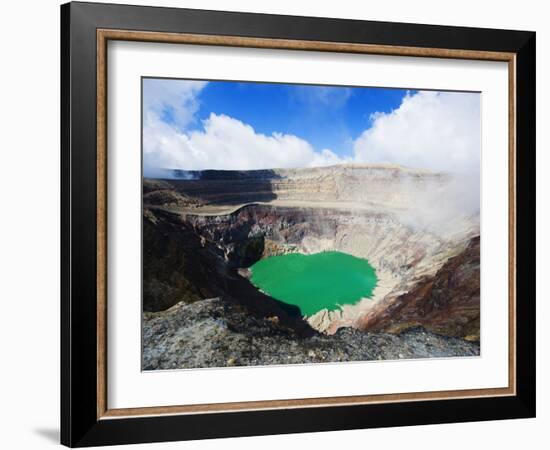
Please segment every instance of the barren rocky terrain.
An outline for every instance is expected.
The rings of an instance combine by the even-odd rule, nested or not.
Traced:
[[[198,347],[186,330],[199,329],[198,313],[210,316],[202,326],[213,328],[212,317],[218,315],[229,324],[225,335],[237,348],[248,339],[258,358],[235,356],[242,364],[262,364],[274,360],[266,355],[277,348],[272,339],[258,339],[250,330],[256,326],[266,336],[273,332],[289,345],[295,341],[296,352],[284,347],[290,358],[275,363],[309,361],[302,350],[312,343],[332,342],[335,353],[326,354],[325,361],[408,357],[471,355],[479,352],[479,210],[467,208],[461,200],[461,185],[449,175],[386,165],[342,165],[322,168],[250,171],[217,171],[185,172],[180,180],[143,180],[143,251],[144,367],[154,368],[228,365],[226,355],[212,347],[204,350],[204,360],[176,355],[174,345]],[[300,317],[296,310],[258,291],[247,279],[247,268],[263,257],[292,252],[315,253],[324,250],[337,250],[367,259],[376,270],[378,281],[373,297],[335,311],[322,310],[310,317]],[[411,344],[428,337],[439,345],[424,347]],[[386,349],[381,356],[372,347],[377,345]],[[227,308],[232,318],[229,322],[223,317]],[[362,349],[355,352],[348,350],[356,344]],[[173,357],[162,357],[169,349]]]
[[[189,304],[181,302],[163,313],[146,313],[144,320],[144,335],[143,370],[197,367],[220,367],[308,363],[411,359],[433,357],[475,356],[479,354],[479,344],[461,339],[435,334],[421,327],[410,328],[399,334],[382,332],[366,332],[347,327],[341,328],[332,336],[318,333],[305,337],[278,322],[275,316],[264,317],[251,313],[247,308],[229,299],[213,298]]]

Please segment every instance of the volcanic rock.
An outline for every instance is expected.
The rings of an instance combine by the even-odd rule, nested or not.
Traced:
[[[405,359],[468,356],[479,356],[479,344],[461,339],[439,335],[418,327],[409,329],[400,334],[366,332],[351,328],[341,328],[332,336],[316,333],[308,337],[301,336],[273,319],[259,317],[239,304],[219,298],[213,298],[189,304],[181,302],[165,311],[154,313],[144,313],[142,366],[143,370],[176,369],[207,367],[251,366],[264,365]]]
[[[247,308],[263,308],[260,320],[276,316],[295,333],[305,335],[318,331],[335,336],[348,328],[396,333],[420,325],[437,332],[477,340],[479,333],[479,239],[479,210],[466,208],[463,203],[460,183],[449,175],[388,165],[340,165],[320,168],[249,171],[211,171],[193,172],[184,180],[144,180],[144,271],[143,305],[145,311],[156,312],[214,297],[228,299]],[[296,311],[259,292],[248,282],[246,269],[262,258],[291,252],[314,253],[325,250],[337,250],[367,259],[376,271],[378,282],[372,297],[334,311],[323,310],[310,317],[296,317]]]

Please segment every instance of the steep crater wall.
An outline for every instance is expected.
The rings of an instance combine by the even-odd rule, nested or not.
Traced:
[[[342,327],[396,331],[419,323],[430,327],[429,321],[396,313],[405,310],[404,303],[413,305],[426,292],[419,287],[436,284],[438,273],[447,262],[468,252],[472,253],[471,240],[479,234],[479,217],[475,214],[455,216],[442,227],[429,220],[425,223],[417,216],[434,197],[445,193],[442,189],[450,182],[447,176],[397,168],[345,167],[332,168],[239,172],[210,171],[203,179],[183,180],[146,180],[144,186],[144,310],[160,311],[182,300],[191,303],[200,299],[228,295],[257,309],[259,303],[265,302],[264,315],[279,316],[297,326],[293,313],[268,297],[260,300],[246,279],[246,268],[261,258],[290,252],[313,253],[325,250],[337,250],[368,259],[376,270],[379,281],[372,297],[336,311],[322,311],[307,319],[310,328],[331,334]],[[470,307],[460,309],[460,301],[452,303],[452,308],[439,308],[436,331],[458,336],[472,335],[472,326],[446,329],[442,325],[446,314],[456,314],[459,321],[473,323],[479,316],[479,282],[477,288],[477,313],[475,291],[469,297]],[[470,271],[463,282],[476,291],[475,273]],[[448,296],[457,297],[457,293],[448,288]],[[439,208],[443,214],[445,208],[443,204]]]

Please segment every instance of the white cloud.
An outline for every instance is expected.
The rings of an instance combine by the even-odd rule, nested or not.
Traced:
[[[363,132],[354,144],[355,160],[359,162],[379,163],[388,162],[416,168],[423,168],[450,173],[452,177],[447,184],[436,183],[415,194],[414,208],[401,212],[401,220],[411,226],[426,229],[444,234],[458,230],[473,217],[479,216],[480,135],[480,94],[455,93],[423,91],[412,95],[405,96],[399,108],[389,113],[376,113],[371,116],[372,126]],[[418,189],[411,180],[406,182],[413,183],[410,189]]]
[[[354,144],[355,158],[358,162],[380,163],[386,162],[421,168],[458,173],[479,173],[480,151],[480,94],[455,93],[422,91],[412,95],[405,96],[399,108],[389,113],[376,113],[371,116],[372,126],[361,134]]]
[[[163,176],[163,168],[178,168],[187,170],[220,169],[257,169],[320,166],[341,163],[337,155],[327,149],[318,152],[305,140],[293,135],[278,133],[267,135],[256,132],[251,126],[231,117],[212,113],[202,124],[203,130],[189,131],[189,125],[195,121],[195,115],[200,105],[197,97],[207,82],[179,80],[145,79],[144,83],[143,98],[143,159],[145,176]],[[173,119],[167,121],[166,117]]]
[[[194,116],[200,106],[197,97],[201,90],[206,86],[207,82],[200,81],[182,80],[148,79],[143,79],[143,106],[144,122],[146,123],[150,120],[154,120],[161,117],[167,112],[172,118],[175,127],[181,130],[185,129],[188,125],[194,121]]]
[[[255,169],[323,166],[342,162],[337,155],[327,149],[317,153],[307,141],[293,135],[274,133],[268,136],[257,132],[249,125],[231,117],[212,113],[203,123],[203,131],[181,132],[158,119],[154,120],[150,119],[144,126],[144,164],[146,176],[151,176],[154,168],[182,168],[187,170],[198,169],[235,169],[244,170]]]
[[[354,157],[344,160],[328,149],[317,151],[305,140],[293,135],[274,132],[270,135],[258,133],[249,125],[229,116],[211,113],[199,130],[189,131],[189,125],[193,124],[199,105],[198,96],[207,83],[197,81],[145,79],[144,84],[144,138],[143,145],[144,171],[146,176],[154,176],[161,168],[178,168],[190,170],[215,169],[255,169],[322,166],[347,162],[393,163],[436,170],[469,173],[479,173],[480,132],[479,113],[479,94],[421,92],[404,97],[399,108],[389,113],[376,113],[371,116],[372,126],[363,132],[354,143]],[[318,100],[335,101],[333,90],[317,88],[311,95],[315,95]],[[343,101],[351,94],[346,91]],[[167,116],[174,120],[166,121]]]

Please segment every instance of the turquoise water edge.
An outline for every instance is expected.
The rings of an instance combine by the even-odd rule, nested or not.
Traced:
[[[310,316],[323,309],[331,311],[335,310],[346,304],[353,304],[363,298],[370,298],[378,281],[375,270],[367,260],[337,251],[326,251],[308,255],[297,253],[269,257],[256,262],[251,268],[251,282],[258,288],[272,297],[284,303],[298,307],[302,315]]]

